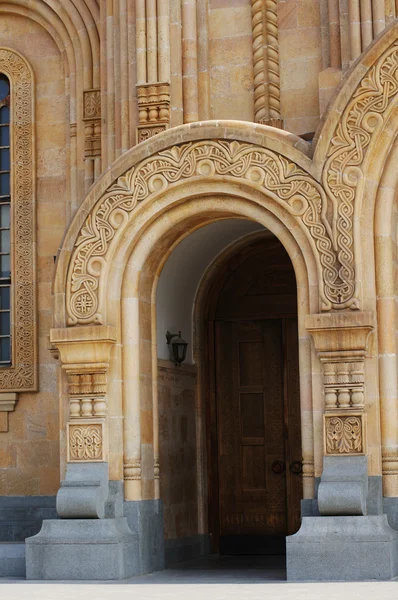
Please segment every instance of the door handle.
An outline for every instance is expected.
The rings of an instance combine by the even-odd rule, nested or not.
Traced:
[[[276,474],[280,474],[284,472],[285,468],[285,463],[279,460],[277,460],[273,462],[271,466],[272,471]]]
[[[297,474],[301,474],[303,470],[303,468],[302,461],[298,461],[298,460],[296,461],[292,461],[290,465],[290,469],[292,473]]]

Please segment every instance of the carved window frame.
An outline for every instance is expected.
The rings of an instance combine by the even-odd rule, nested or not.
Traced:
[[[11,365],[0,368],[0,392],[17,392],[38,391],[37,354],[37,308],[36,285],[36,188],[35,165],[35,130],[34,77],[32,68],[23,56],[13,49],[0,47],[0,72],[7,76],[10,82],[10,114],[11,188],[11,269],[12,276],[11,295],[11,334],[12,338]]]

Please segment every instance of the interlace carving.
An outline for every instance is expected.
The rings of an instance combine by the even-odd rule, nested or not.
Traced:
[[[347,106],[332,138],[323,173],[323,184],[332,202],[333,209],[332,228],[334,242],[337,249],[340,267],[335,289],[336,301],[354,308],[358,306],[358,300],[354,298],[355,292],[355,275],[353,221],[355,199],[363,173],[362,169],[368,147],[375,131],[380,129],[387,109],[398,90],[398,42],[396,42],[380,57],[375,65],[371,67],[361,82]]]
[[[263,191],[274,198],[302,223],[315,244],[324,275],[324,288],[321,294],[325,302],[333,303],[335,282],[338,278],[340,268],[330,235],[330,227],[326,217],[326,198],[320,185],[294,163],[270,150],[255,145],[233,141],[212,140],[188,143],[172,147],[144,160],[121,177],[107,191],[88,216],[76,242],[70,266],[67,291],[67,307],[70,326],[78,323],[101,322],[100,279],[104,270],[107,253],[117,230],[128,221],[135,206],[150,196],[162,193],[171,185],[185,179],[202,177],[238,179]]]
[[[0,72],[5,73],[11,81],[11,109],[13,117],[11,131],[13,154],[12,158],[14,189],[12,201],[14,237],[12,282],[13,296],[13,340],[14,354],[11,368],[4,367],[0,368],[0,391],[33,391],[37,389],[36,330],[36,276],[35,272],[36,258],[35,254],[36,242],[34,172],[33,164],[34,152],[33,127],[34,118],[33,107],[33,79],[29,66],[20,55],[7,48],[0,48]]]
[[[101,460],[103,456],[103,439],[102,424],[85,424],[77,425],[73,424],[69,426],[69,460],[74,461],[86,461]]]
[[[326,454],[349,454],[362,453],[363,449],[362,440],[362,419],[360,415],[358,416],[349,415],[349,416],[325,416],[326,442]]]

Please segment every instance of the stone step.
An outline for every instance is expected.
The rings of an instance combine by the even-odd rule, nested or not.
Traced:
[[[25,554],[25,542],[0,542],[0,577],[26,577]]]

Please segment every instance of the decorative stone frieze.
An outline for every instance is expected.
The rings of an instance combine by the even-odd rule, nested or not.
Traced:
[[[137,90],[139,121],[137,128],[137,143],[145,140],[163,131],[169,127],[170,117],[170,87],[169,83],[152,83],[150,84],[141,84],[137,86]]]
[[[312,335],[323,369],[323,382],[325,403],[324,426],[324,447],[325,455],[335,455],[366,454],[366,414],[364,361],[366,356],[368,337],[373,328],[373,314],[369,312],[359,312],[357,313],[341,313],[310,315],[306,317],[306,327]]]
[[[85,122],[85,158],[95,158],[101,156],[101,93],[100,89],[92,89],[83,91],[83,119]]]

